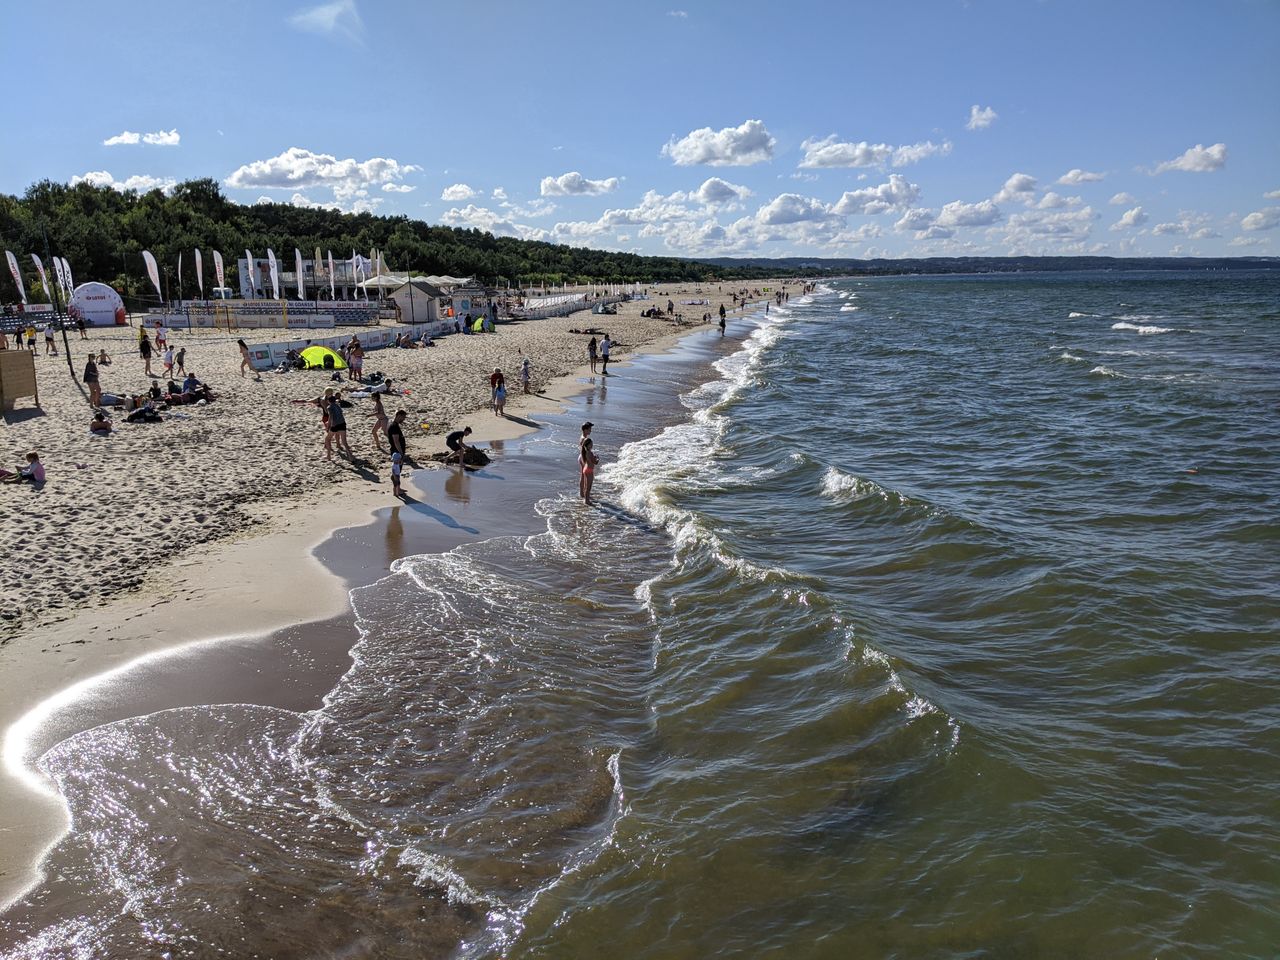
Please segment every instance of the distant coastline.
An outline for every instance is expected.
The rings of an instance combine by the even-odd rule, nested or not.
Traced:
[[[1222,258],[1174,257],[1033,256],[986,257],[946,257],[879,259],[819,258],[707,258],[698,262],[733,270],[764,269],[778,274],[878,276],[904,275],[1108,271],[1167,271],[1190,272],[1256,270],[1280,270],[1280,257],[1264,257],[1258,256]]]

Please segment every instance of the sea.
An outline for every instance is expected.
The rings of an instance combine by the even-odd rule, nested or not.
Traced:
[[[414,522],[455,525],[464,500],[509,498],[527,529],[397,558],[385,574],[353,589],[348,658],[311,709],[229,702],[174,707],[104,723],[60,741],[38,760],[72,811],[72,828],[48,856],[45,881],[0,916],[0,957],[16,958],[955,958],[1274,958],[1280,928],[1280,273],[1237,271],[894,277],[833,280],[730,318],[727,337],[712,329],[584,383],[569,409],[421,512]],[[589,416],[602,460],[594,509],[576,499],[576,427]]]

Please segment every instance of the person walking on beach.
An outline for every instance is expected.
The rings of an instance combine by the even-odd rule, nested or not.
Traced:
[[[76,317],[76,325],[82,340],[88,340],[86,325],[83,315],[77,312]]]
[[[28,324],[26,331],[26,340],[28,349],[32,354],[36,353],[36,329],[34,324]]]
[[[339,452],[345,453],[349,459],[355,459],[347,438],[347,427],[339,396],[336,391],[328,390],[326,392],[329,396],[327,410],[328,415],[327,428],[333,443],[337,445]],[[329,450],[329,459],[332,459],[332,446]]]
[[[580,497],[589,505],[593,505],[590,497],[594,479],[594,472],[599,461],[593,450],[593,441],[590,436],[594,424],[589,421],[582,424],[578,462],[580,473]]]
[[[185,374],[185,359],[186,351],[185,346],[178,349],[176,354],[175,363],[176,371],[180,374]]]
[[[593,334],[588,344],[587,349],[589,359],[590,371],[593,374],[597,373],[598,358],[597,345],[597,340]]]
[[[505,379],[500,369],[495,367],[489,378],[489,382],[491,390],[491,408],[497,413],[497,396],[499,389],[505,388]]]
[[[44,329],[45,352],[46,356],[51,354],[56,356],[58,353],[54,336],[53,324],[45,324]]]
[[[249,348],[243,338],[239,338],[237,343],[241,356],[240,374],[243,379],[246,369],[252,369],[250,353]]]
[[[407,455],[406,439],[403,430],[403,424],[407,416],[407,412],[401,409],[396,412],[390,425],[385,431],[390,451],[393,455],[398,454],[403,460]]]
[[[522,360],[520,372],[520,379],[524,394],[530,394],[531,365],[530,361],[527,357]]]
[[[89,390],[89,401],[92,407],[99,407],[101,403],[101,389],[99,379],[99,371],[92,354],[90,354],[85,365],[82,380]]]
[[[607,367],[609,362],[611,346],[611,341],[608,333],[605,333],[600,345],[600,349],[602,364],[601,372],[604,377],[608,375]]]
[[[376,448],[381,450],[381,446],[378,441],[378,434],[381,430],[385,436],[390,424],[382,402],[381,393],[373,393],[371,398],[373,401],[375,422],[372,428],[372,438]]]
[[[174,363],[174,352],[172,346],[167,346],[164,351],[162,357],[162,361],[163,369],[162,376],[171,377],[173,373]]]
[[[139,349],[140,355],[144,361],[145,368],[144,372],[146,376],[151,377],[155,376],[151,368],[152,352],[152,344],[150,338],[144,330],[141,338],[139,342]]]

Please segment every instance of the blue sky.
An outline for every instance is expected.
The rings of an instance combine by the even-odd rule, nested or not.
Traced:
[[[0,191],[18,193],[41,178],[142,187],[209,175],[237,202],[277,201],[361,209],[580,245],[678,255],[901,256],[1009,254],[1280,255],[1280,2],[1265,0],[853,2],[601,2],[342,0],[326,3],[47,2],[9,6],[0,46],[9,77],[21,80],[20,149],[6,148],[0,161]]]

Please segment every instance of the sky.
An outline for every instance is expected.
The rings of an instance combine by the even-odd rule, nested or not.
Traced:
[[[0,192],[18,194],[42,178],[144,189],[212,176],[238,204],[268,201],[381,213],[595,248],[685,256],[908,257],[973,255],[1280,256],[1280,0],[936,0],[932,2],[635,0],[338,0],[304,3],[47,0],[39,4],[6,4],[0,48],[13,91],[9,123],[20,132],[0,153]]]

